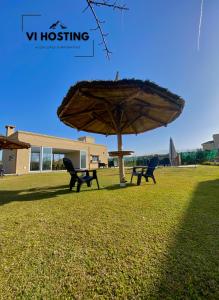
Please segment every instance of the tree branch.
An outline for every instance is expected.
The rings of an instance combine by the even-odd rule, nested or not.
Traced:
[[[124,10],[128,10],[128,9],[125,5],[121,6],[122,5],[117,5],[117,0],[113,3],[110,3],[106,0],[100,1],[90,0],[86,0],[87,4],[87,6],[83,11],[83,12],[90,8],[92,14],[96,22],[97,27],[94,29],[91,30],[98,30],[100,33],[101,38],[102,42],[100,44],[104,46],[104,49],[103,49],[106,53],[107,58],[110,59],[110,54],[112,53],[109,49],[107,44],[106,37],[108,34],[104,32],[101,24],[105,23],[105,21],[101,21],[97,16],[97,15],[93,6],[95,5],[98,6],[102,6],[109,7],[115,9]]]
[[[119,5],[115,4],[118,2],[116,1],[112,4],[113,3],[108,3],[108,1],[104,1],[100,2],[98,1],[90,0],[90,3],[97,6],[105,6],[110,7],[114,9],[125,10],[129,10],[124,3],[124,5]]]

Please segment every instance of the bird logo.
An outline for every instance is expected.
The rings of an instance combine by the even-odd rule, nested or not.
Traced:
[[[50,27],[48,28],[53,30],[57,28],[58,25],[61,29],[66,29],[67,28],[63,23],[58,20],[59,21],[57,21],[50,26]]]

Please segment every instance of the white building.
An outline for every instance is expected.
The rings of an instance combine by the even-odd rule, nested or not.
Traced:
[[[213,136],[213,140],[208,141],[204,143],[202,143],[203,150],[219,150],[219,134],[214,134]]]

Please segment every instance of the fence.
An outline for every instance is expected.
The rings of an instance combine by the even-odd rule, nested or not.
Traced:
[[[206,150],[204,151],[200,149],[201,150],[182,152],[180,153],[181,157],[181,163],[184,165],[195,164],[199,164],[205,162],[211,162],[215,160],[219,157],[219,150]],[[144,156],[137,156],[125,157],[124,160],[125,167],[129,167],[143,165],[147,165],[147,164],[151,157],[152,159],[152,155]],[[159,155],[160,166],[161,165],[169,165],[170,163],[169,158],[169,154],[161,154],[163,155]],[[117,166],[118,162],[117,158],[111,158],[110,157],[109,162],[113,162],[114,165]]]
[[[124,163],[125,167],[131,167],[136,166],[147,165],[149,160],[154,156],[152,155],[147,155],[145,156],[138,156],[124,157]],[[161,165],[169,165],[170,163],[169,159],[168,154],[164,154],[166,155],[159,155],[159,160]],[[109,158],[109,166],[112,165],[116,166],[118,165],[118,161],[117,158]]]
[[[181,160],[182,164],[198,164],[209,161],[214,161],[218,156],[218,150],[204,150],[206,151],[200,150],[196,150],[198,151],[184,152],[180,153],[181,155]]]

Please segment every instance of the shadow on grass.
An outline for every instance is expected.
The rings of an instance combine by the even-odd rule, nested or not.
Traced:
[[[147,183],[144,182],[140,184],[142,185],[139,186],[135,183],[126,183],[126,186],[124,187],[120,187],[120,184],[115,184],[108,186],[107,186],[103,189],[110,190],[121,190],[131,187],[138,187],[142,186],[146,187],[148,185],[154,185],[152,186],[156,185],[153,183],[149,183],[151,182]]]
[[[69,190],[69,186],[67,185],[62,185],[58,186],[48,187],[35,188],[20,190],[6,190],[0,191],[0,205],[4,205],[14,201],[23,201],[21,202],[30,201],[45,200],[47,199],[54,198],[61,195],[74,194],[76,193],[76,187],[75,189],[74,187],[72,191]],[[89,190],[85,186],[86,190],[81,189],[80,193],[91,191],[97,191],[97,188],[92,186]]]
[[[207,181],[199,183],[193,195],[183,220],[177,229],[175,239],[168,249],[165,262],[161,267],[161,276],[156,286],[156,291],[153,297],[157,299],[219,299],[219,179],[212,181]]]
[[[76,193],[76,188],[75,186],[71,192],[69,189],[69,185],[62,185],[58,186],[54,186],[48,187],[49,186],[44,187],[27,189],[17,190],[0,190],[0,205],[4,205],[14,201],[29,201],[44,200],[57,197],[58,196],[66,194]],[[118,184],[114,184],[109,186],[101,187],[100,187],[99,191],[102,190],[107,190],[111,191],[116,190],[122,190],[131,187],[137,187],[136,183],[129,183],[127,182],[125,187],[120,187],[120,185]],[[82,185],[80,192],[81,193],[94,191],[98,191],[98,190],[95,184],[91,184],[93,185],[89,188],[85,185]],[[147,183],[148,186],[151,183]]]
[[[62,185],[60,186],[44,187],[19,190],[6,190],[0,191],[0,205],[4,205],[14,201],[29,201],[44,200],[57,197],[58,196],[66,194],[73,194],[77,193],[78,194],[76,191],[76,187],[74,187],[71,192],[68,185]],[[110,186],[102,187],[98,190],[96,186],[92,184],[93,185],[89,188],[85,185],[83,185],[81,189],[79,194],[88,192],[92,192],[104,190],[115,190],[120,189],[120,190],[124,189],[128,187],[137,186],[134,184],[130,184],[128,183],[126,187],[120,187],[120,185],[119,184],[115,184]]]
[[[117,189],[121,190],[131,187],[132,187],[136,186],[136,184],[128,183],[127,182],[125,187],[121,187],[119,183],[118,184],[114,184],[109,186],[107,186],[103,189],[110,190],[119,190]]]
[[[69,189],[67,185],[63,185],[61,186],[37,188],[36,188],[21,190],[6,190],[0,191],[0,205],[4,205],[14,201],[32,201],[46,199],[57,197],[57,196],[69,193]]]

